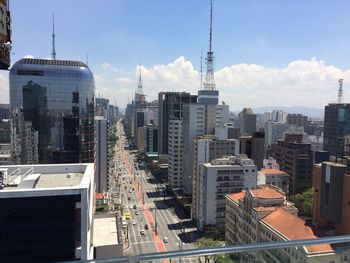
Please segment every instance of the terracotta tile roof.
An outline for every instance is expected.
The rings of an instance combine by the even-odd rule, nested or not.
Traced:
[[[277,190],[278,189],[270,185],[264,185],[260,187],[259,188],[250,190],[252,194],[253,197],[262,198],[284,198],[285,196],[282,192]]]
[[[266,211],[274,211],[275,209],[275,207],[273,206],[265,207],[267,206],[256,206],[258,207],[254,207],[253,209],[259,212]]]
[[[261,172],[265,174],[284,174],[285,172],[278,169],[261,169],[260,173]]]
[[[232,200],[236,202],[239,202],[237,201],[245,196],[245,192],[240,192],[238,193],[227,194],[227,197]]]
[[[283,209],[279,208],[265,217],[262,221],[270,226],[287,238],[288,240],[307,239],[315,238],[320,237],[315,234],[315,230],[309,226],[305,225],[305,221],[289,213]],[[306,246],[307,251],[312,253],[315,252],[320,252],[333,251],[331,245],[327,244],[323,244],[319,245]]]

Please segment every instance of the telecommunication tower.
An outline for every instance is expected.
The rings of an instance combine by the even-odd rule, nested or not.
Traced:
[[[343,103],[343,79],[339,79],[338,81],[339,85],[338,94],[338,102],[339,104]]]
[[[54,12],[53,15],[53,26],[52,30],[53,28],[52,33],[52,51],[51,56],[52,54],[52,59],[55,60],[56,58],[55,43],[55,32],[54,21],[55,23],[54,18]]]
[[[212,0],[210,0],[210,16],[209,35],[209,49],[207,53],[207,56],[206,60],[207,70],[203,85],[204,86],[204,90],[215,90],[216,88],[216,86],[214,76],[214,70],[213,66],[214,62],[214,53],[212,50],[212,9],[213,11],[212,4]]]

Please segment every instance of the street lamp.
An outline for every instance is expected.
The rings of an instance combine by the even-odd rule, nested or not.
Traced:
[[[158,235],[157,228],[157,209],[155,206],[155,234]]]
[[[182,250],[182,246],[183,244],[181,240],[179,240],[180,242],[176,244],[179,246],[179,250]],[[180,256],[179,258],[179,262],[181,263],[182,262],[182,258]],[[180,251],[180,253],[181,253],[181,252]]]

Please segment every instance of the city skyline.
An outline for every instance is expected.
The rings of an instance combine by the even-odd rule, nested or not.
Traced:
[[[85,61],[88,52],[89,65],[95,76],[96,88],[96,96],[104,96],[117,101],[119,106],[125,107],[127,100],[131,101],[137,87],[138,63],[142,64],[142,74],[144,89],[148,101],[156,99],[159,91],[186,91],[196,94],[200,86],[200,56],[202,50],[204,58],[208,47],[208,30],[209,14],[207,1],[179,1],[164,4],[160,1],[145,2],[131,1],[108,1],[100,5],[83,5],[83,1],[48,3],[41,1],[28,1],[24,3],[11,2],[10,9],[13,21],[13,35],[12,64],[22,57],[29,55],[39,58],[50,57],[51,50],[52,10],[56,14],[56,45],[57,59],[68,59]],[[220,101],[225,101],[233,111],[246,107],[275,106],[305,106],[321,108],[337,99],[337,78],[344,78],[344,103],[350,100],[347,81],[350,76],[349,66],[347,59],[349,52],[346,48],[350,41],[346,33],[345,26],[350,20],[346,15],[346,11],[350,4],[345,1],[338,1],[331,5],[314,1],[278,3],[274,1],[242,3],[235,3],[225,0],[218,0],[213,2],[213,50],[216,56],[214,68],[217,87],[220,92]],[[8,73],[0,73],[0,103],[8,103]],[[205,61],[203,61],[203,72],[205,73]],[[36,11],[34,15],[27,10]]]

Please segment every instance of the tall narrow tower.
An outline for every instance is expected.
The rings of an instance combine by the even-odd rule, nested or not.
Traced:
[[[341,104],[343,103],[343,79],[339,79],[338,81],[339,85],[338,94],[338,103]]]
[[[135,100],[136,104],[138,102],[145,102],[145,94],[144,96],[143,92],[142,77],[141,64],[139,67],[139,75],[138,86],[137,90],[135,94]]]
[[[52,54],[52,59],[55,60],[56,58],[55,43],[55,34],[54,19],[54,12],[53,15],[53,26],[52,30],[53,28],[52,33],[52,51],[51,56]]]
[[[207,53],[207,57],[206,60],[207,70],[204,82],[204,89],[207,90],[215,90],[216,86],[214,76],[214,70],[213,66],[214,62],[214,53],[212,50],[212,11],[213,9],[212,4],[212,0],[210,0],[210,16],[209,35],[209,49]]]
[[[210,0],[210,13],[209,36],[209,49],[207,53],[206,63],[207,67],[207,70],[206,75],[203,82],[203,86],[201,85],[200,89],[198,92],[198,104],[214,105],[218,105],[219,97],[219,92],[220,91],[216,90],[216,86],[214,76],[214,70],[213,66],[214,60],[214,53],[212,50],[212,25],[213,9],[212,0]]]

